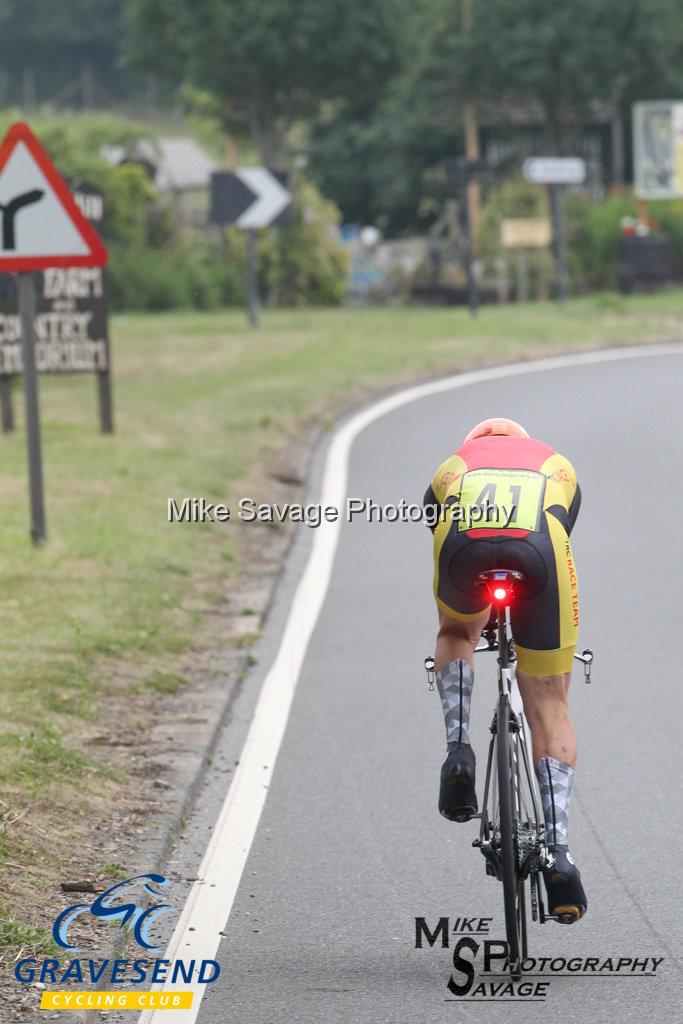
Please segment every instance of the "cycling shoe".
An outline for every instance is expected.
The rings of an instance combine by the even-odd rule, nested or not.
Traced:
[[[554,858],[554,865],[543,872],[548,902],[548,913],[556,917],[559,923],[570,924],[579,920],[587,911],[587,899],[581,881],[580,873],[567,846],[557,845],[549,849]]]
[[[476,759],[470,744],[453,742],[448,745],[448,753],[441,770],[439,801],[439,813],[449,820],[460,822],[468,821],[478,810],[475,782]]]

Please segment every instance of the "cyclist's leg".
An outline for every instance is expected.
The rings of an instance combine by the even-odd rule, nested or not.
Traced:
[[[576,735],[569,711],[568,694],[571,676],[569,672],[547,675],[531,675],[518,670],[517,680],[532,738],[534,764],[538,764],[542,758],[551,757],[573,768],[575,767],[577,747]]]
[[[580,874],[568,846],[568,825],[576,759],[576,737],[567,701],[570,678],[569,672],[537,676],[518,670],[517,679],[532,737],[533,759],[540,791],[546,830],[546,841],[554,856],[554,866],[544,871],[549,911],[564,923],[572,923],[582,917],[587,908],[587,901]]]
[[[553,842],[566,845],[566,824],[576,757],[576,736],[568,707],[568,693],[578,629],[578,588],[570,542],[562,524],[551,513],[545,512],[545,530],[527,539],[527,544],[535,550],[534,560],[529,560],[530,587],[526,598],[511,607],[511,624],[518,656],[517,679],[532,737],[534,763],[543,795],[550,764],[557,792],[543,796],[547,823],[551,821],[553,809],[557,811],[554,829],[547,828]]]
[[[470,592],[455,584],[455,579],[466,582],[477,578],[473,572],[459,572],[454,577],[453,568],[456,561],[469,551],[475,560],[481,556],[482,548],[457,532],[457,524],[440,524],[435,531],[434,557],[435,561],[434,590],[439,612],[439,626],[435,657],[435,676],[443,710],[448,752],[440,775],[439,812],[449,820],[466,821],[477,812],[475,782],[476,760],[469,741],[469,712],[474,680],[473,669],[473,652],[488,617],[488,603],[483,592]]]
[[[568,694],[578,627],[578,589],[569,539],[561,524],[547,512],[548,533],[545,539],[539,538],[536,551],[544,557],[547,575],[544,586],[530,599],[513,608],[511,620],[518,656],[517,680],[532,734],[533,758],[542,801],[548,845],[555,856],[555,867],[544,872],[550,912],[568,923],[581,917],[588,906],[580,875],[569,850],[567,836],[576,757],[576,737],[568,706]]]
[[[577,740],[569,713],[568,698],[569,683],[579,628],[579,591],[568,537],[562,524],[550,513],[546,512],[546,529],[540,534],[528,539],[527,545],[535,550],[538,561],[529,560],[532,588],[527,598],[512,606],[510,620],[517,650],[517,680],[531,734],[533,749],[533,761],[537,766],[543,758],[552,758],[572,770],[577,760]]]
[[[445,610],[439,602],[439,621],[435,657],[435,677],[441,701],[444,718],[448,751],[460,750],[464,746],[470,746],[469,725],[470,707],[474,681],[473,652],[488,618],[488,608],[474,613],[458,613]],[[465,751],[466,760],[471,760],[469,752]]]
[[[469,718],[474,679],[473,668],[473,652],[488,617],[488,609],[471,614],[457,615],[445,612],[440,606],[435,661],[435,677],[441,701],[446,731],[447,755],[441,770],[438,807],[441,814],[449,820],[468,821],[478,810],[475,783],[476,759],[469,740]]]
[[[482,589],[469,589],[469,582],[476,579],[475,565],[484,558],[490,557],[489,545],[472,541],[457,530],[457,524],[443,523],[437,526],[434,538],[434,592],[439,614],[439,625],[435,655],[436,680],[442,704],[449,750],[454,743],[469,743],[468,730],[470,700],[473,686],[473,652],[488,617],[488,602]],[[464,556],[467,560],[467,567],[453,573],[453,567],[461,564]],[[466,586],[456,585],[456,579]]]
[[[459,616],[445,612],[440,606],[435,661],[435,677],[441,701],[446,731],[447,755],[441,770],[438,805],[440,813],[449,820],[468,821],[478,810],[475,783],[476,759],[469,740],[469,714],[474,680],[473,669],[473,652],[488,617],[488,609],[476,613]]]
[[[460,615],[456,617],[439,608],[439,628],[437,636],[435,656],[435,667],[437,672],[456,659],[463,659],[472,667],[474,650],[481,636],[481,633],[489,618],[489,607],[482,611],[469,615]]]

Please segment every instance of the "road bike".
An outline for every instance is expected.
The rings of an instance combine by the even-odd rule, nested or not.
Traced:
[[[492,612],[475,652],[498,651],[498,697],[490,729],[491,735],[481,813],[473,816],[481,820],[479,837],[472,842],[485,856],[487,874],[502,881],[508,955],[508,970],[515,981],[521,977],[521,965],[527,956],[527,888],[532,921],[543,923],[549,920],[565,921],[566,917],[546,914],[540,883],[541,873],[553,865],[553,856],[546,843],[544,819],[533,770],[528,727],[523,712],[512,707],[517,695],[515,680],[516,654],[509,623],[509,608],[516,596],[522,595],[525,579],[522,573],[512,570],[491,570],[478,575],[478,580],[488,591]],[[590,683],[593,651],[585,650],[574,657],[584,664],[585,681]],[[430,657],[424,660],[430,686],[434,686],[434,659]]]

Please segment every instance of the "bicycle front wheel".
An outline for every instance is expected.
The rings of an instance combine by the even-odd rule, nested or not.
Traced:
[[[504,897],[504,906],[510,971],[515,980],[521,976],[520,962],[524,942],[525,920],[522,885],[519,873],[515,812],[514,789],[515,780],[512,756],[511,722],[513,714],[508,697],[504,695],[499,699],[496,730],[497,766],[500,836],[500,856]]]

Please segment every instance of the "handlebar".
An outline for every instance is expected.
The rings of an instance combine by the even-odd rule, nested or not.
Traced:
[[[591,681],[591,668],[594,658],[593,650],[585,649],[582,654],[574,653],[574,658],[582,663],[584,667],[584,677],[585,683],[589,684]]]
[[[591,683],[591,669],[594,659],[594,655],[593,651],[589,649],[585,649],[581,654],[575,653],[574,658],[582,663],[584,667],[584,679],[587,684]],[[498,650],[498,644],[494,634],[482,634],[481,641],[475,649],[475,653],[485,651],[494,651]]]
[[[591,683],[591,669],[594,658],[593,650],[585,649],[581,654],[575,653],[574,658],[582,663],[584,667],[584,679],[587,684]],[[475,649],[475,653],[483,651],[494,651],[498,650],[498,644],[493,633],[482,634],[483,644],[480,642]],[[435,662],[433,656],[428,656],[424,662],[429,689],[433,691],[435,682],[435,674],[434,670]]]

